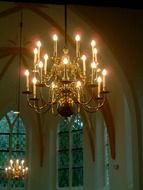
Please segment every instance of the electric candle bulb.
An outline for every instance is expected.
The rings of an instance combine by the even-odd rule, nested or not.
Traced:
[[[78,35],[77,34],[75,38],[76,42],[76,57],[80,57],[79,56],[80,42],[79,44],[80,40],[80,36]]]
[[[58,37],[55,33],[53,36],[54,44],[54,56],[57,56],[57,43]]]
[[[42,45],[40,41],[37,42],[38,52],[38,62],[40,59],[40,51],[41,45]]]
[[[96,41],[94,40],[91,41],[91,46],[94,47],[95,47],[96,43]]]
[[[68,58],[66,56],[63,60],[63,62],[65,65],[68,64]]]

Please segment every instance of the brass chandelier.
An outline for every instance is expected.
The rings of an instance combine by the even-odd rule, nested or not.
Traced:
[[[95,112],[101,107],[102,107],[106,99],[107,90],[106,77],[107,73],[106,69],[101,69],[99,65],[97,48],[96,47],[96,41],[94,40],[91,41],[91,57],[87,59],[86,55],[82,54],[80,48],[80,36],[78,33],[75,37],[75,55],[71,56],[67,47],[67,7],[65,4],[65,46],[62,55],[59,54],[58,49],[58,37],[55,33],[53,36],[53,55],[49,56],[48,54],[42,55],[41,50],[42,45],[40,41],[37,42],[34,51],[33,68],[31,72],[28,70],[25,71],[26,81],[26,89],[23,93],[27,94],[27,101],[29,106],[35,111],[39,113],[49,111],[47,110],[52,110],[52,113],[57,113],[64,117],[68,117],[73,114],[79,113],[81,108],[88,112]],[[90,65],[91,69],[86,67]]]
[[[5,169],[5,173],[7,178],[12,179],[23,179],[27,176],[28,172],[28,167],[25,166],[25,164],[24,160],[18,160],[20,159],[12,160],[12,158],[9,162],[9,164]]]

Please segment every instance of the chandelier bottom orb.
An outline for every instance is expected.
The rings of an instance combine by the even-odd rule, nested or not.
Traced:
[[[64,97],[63,99],[62,97],[57,106],[57,112],[63,117],[69,117],[77,112],[77,107],[73,100],[70,98]]]

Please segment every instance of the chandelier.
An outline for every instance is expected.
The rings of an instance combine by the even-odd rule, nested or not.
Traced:
[[[22,161],[18,160],[20,159],[14,160],[11,159],[9,162],[9,164],[5,169],[5,173],[7,178],[14,179],[24,179],[26,176],[28,172],[28,167],[25,166],[25,164],[24,160],[20,160]]]
[[[91,56],[87,58],[87,56],[81,53],[80,44],[80,36],[78,33],[75,37],[75,55],[71,56],[68,48],[67,47],[67,11],[65,5],[65,45],[63,51],[61,55],[58,51],[58,37],[55,33],[53,36],[53,51],[52,56],[47,55],[49,54],[42,55],[42,44],[39,40],[35,45],[33,56],[33,68],[31,72],[28,70],[25,71],[26,81],[26,89],[23,93],[27,95],[27,101],[29,106],[35,111],[39,113],[49,111],[47,110],[52,110],[52,113],[57,113],[64,117],[68,117],[73,114],[79,113],[81,108],[88,112],[95,112],[102,107],[106,99],[106,94],[108,93],[106,81],[106,77],[107,73],[106,69],[100,68],[98,58],[98,53],[95,39],[91,40],[91,50],[90,54]]]

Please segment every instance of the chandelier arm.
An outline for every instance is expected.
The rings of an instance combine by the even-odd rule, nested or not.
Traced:
[[[91,113],[96,111],[104,105],[106,97],[105,99],[105,95],[101,101],[99,98],[99,102],[97,98],[96,102],[97,100],[97,104],[94,106],[92,106],[88,104],[83,103],[83,105],[82,102],[78,102],[82,105],[81,106],[83,106],[83,107],[86,111],[91,112]],[[90,102],[89,101],[89,103],[90,103]]]
[[[41,106],[38,106],[35,104],[36,103],[34,102],[38,100],[32,100],[30,101],[29,95],[27,95],[27,102],[29,106],[30,107],[34,110],[41,110],[45,108],[47,108],[49,110],[51,105],[53,104],[49,102],[50,103],[45,103],[45,104]],[[33,101],[33,104],[31,103]]]

